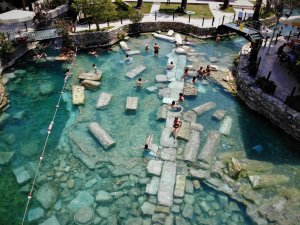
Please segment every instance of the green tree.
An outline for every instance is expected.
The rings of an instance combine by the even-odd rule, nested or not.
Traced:
[[[181,7],[183,10],[184,12],[186,10],[187,4],[187,0],[182,0],[181,3]]]
[[[130,21],[134,23],[135,24],[139,22],[143,19],[143,13],[138,10],[134,9],[131,9],[129,12],[129,17]]]
[[[80,9],[84,14],[91,15],[93,19],[96,24],[97,30],[100,30],[99,23],[105,21],[113,19],[117,14],[115,7],[111,0],[76,0],[72,5],[79,13]]]
[[[221,8],[223,10],[227,9],[229,5],[229,0],[224,0],[223,4]]]
[[[0,53],[1,61],[2,59],[5,63],[9,58],[10,54],[12,54],[13,53],[15,49],[11,41],[7,39],[3,33],[0,33]]]

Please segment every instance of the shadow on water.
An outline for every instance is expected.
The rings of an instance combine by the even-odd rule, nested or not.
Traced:
[[[244,102],[239,101],[238,103],[242,106],[241,108],[240,115],[238,118],[239,125],[241,128],[241,135],[243,142],[244,148],[247,155],[247,158],[252,159],[271,162],[277,164],[294,164],[299,165],[300,159],[300,154],[299,147],[300,143],[287,134],[282,130],[270,121],[260,114],[251,109],[246,106]]]

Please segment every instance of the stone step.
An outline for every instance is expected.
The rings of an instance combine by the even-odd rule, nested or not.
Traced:
[[[197,115],[198,116],[199,116],[212,109],[216,107],[216,103],[212,102],[208,102],[192,109],[192,111],[194,111]]]
[[[220,133],[227,136],[231,133],[230,132],[232,125],[233,120],[232,119],[230,116],[225,116],[225,117],[222,122],[220,126],[219,133]]]
[[[145,70],[146,68],[145,66],[141,65],[134,68],[134,69],[128,72],[127,72],[126,76],[130,78],[134,78],[135,77]]]
[[[192,129],[189,140],[186,145],[184,151],[184,160],[187,161],[191,162],[195,162],[196,159],[199,151],[200,143],[200,132],[193,130]]]
[[[84,93],[85,88],[83,86],[73,85],[72,88],[72,101],[74,105],[79,105],[84,104],[85,100],[85,91]]]
[[[97,74],[95,73],[80,73],[78,77],[79,79],[86,80],[98,81],[100,80],[102,76],[102,72],[100,70]]]
[[[186,180],[186,176],[184,175],[177,175],[176,178],[176,183],[174,192],[174,196],[180,198],[182,198],[184,196],[185,190]]]
[[[198,159],[204,162],[210,163],[211,162],[213,158],[220,140],[220,133],[219,133],[216,131],[213,131],[209,132],[204,146],[201,151],[199,155]]]
[[[175,183],[176,175],[176,164],[177,163],[165,161],[163,166],[162,173],[159,186],[157,200],[158,198],[158,203],[159,205],[170,206],[168,207],[172,206],[173,202],[173,196]]]
[[[177,139],[173,139],[175,138],[171,135],[172,129],[171,127],[167,127],[163,129],[162,134],[160,140],[160,145],[162,145],[164,147],[176,148],[178,144]]]
[[[119,44],[121,48],[125,51],[129,51],[130,49],[127,44],[127,43],[123,41],[122,40]]]
[[[87,80],[83,80],[81,83],[86,89],[93,90],[97,89],[100,85],[101,83],[99,81]]]
[[[138,97],[127,97],[126,104],[126,110],[137,110],[138,104]]]
[[[111,100],[113,96],[111,94],[104,92],[102,92],[99,96],[99,97],[97,101],[96,108],[99,109],[103,108],[107,106]]]

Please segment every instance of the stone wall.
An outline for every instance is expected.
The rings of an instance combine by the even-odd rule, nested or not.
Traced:
[[[237,89],[237,93],[240,98],[244,101],[247,106],[266,117],[268,119],[273,123],[295,138],[296,140],[300,141],[300,113],[290,108],[277,98],[264,92],[258,87],[255,84],[255,80],[249,76],[248,71],[240,69],[238,69],[236,79]],[[247,63],[247,56],[241,55],[240,63],[239,68],[244,68]],[[240,52],[245,52],[243,50],[251,46],[247,45],[242,48],[244,49]]]
[[[1,75],[3,71],[3,70],[14,64],[16,60],[20,58],[22,56],[27,52],[32,49],[36,47],[37,42],[33,43],[30,43],[21,45],[16,48],[14,52],[9,57],[9,61],[5,63],[2,64],[0,60],[0,73]],[[8,99],[5,87],[2,83],[2,79],[0,74],[0,114],[7,108],[8,103]]]
[[[124,33],[133,34],[154,32],[159,30],[162,31],[167,31],[171,29],[177,32],[184,33],[195,36],[200,37],[205,37],[213,35],[216,32],[216,28],[202,28],[198,27],[188,24],[177,22],[144,22],[146,23],[131,24],[116,28],[109,31],[101,32],[94,32],[76,33],[71,35],[72,38],[75,45],[79,46],[83,48],[85,47],[100,46],[104,46],[113,44],[119,41],[119,37]]]

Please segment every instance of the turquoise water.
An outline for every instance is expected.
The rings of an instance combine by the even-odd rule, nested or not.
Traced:
[[[42,162],[40,177],[46,174],[49,183],[55,183],[58,187],[62,204],[61,209],[47,209],[48,215],[56,214],[62,222],[66,216],[72,225],[73,217],[63,211],[79,191],[87,191],[92,194],[101,189],[110,192],[123,191],[125,195],[109,205],[110,215],[119,218],[120,224],[139,224],[130,222],[142,218],[147,221],[150,217],[141,216],[140,205],[145,197],[145,186],[134,182],[134,175],[144,171],[146,165],[142,156],[142,150],[131,148],[143,145],[149,133],[154,133],[154,143],[158,143],[165,122],[156,122],[156,112],[162,101],[155,92],[151,94],[144,89],[135,89],[135,79],[129,79],[125,76],[128,71],[141,64],[146,66],[146,70],[140,75],[144,80],[148,80],[144,87],[155,85],[155,75],[164,74],[167,63],[166,55],[170,53],[174,46],[170,43],[154,39],[150,36],[143,35],[138,37],[132,38],[127,42],[132,49],[142,51],[141,55],[131,56],[132,60],[130,64],[123,63],[126,54],[115,45],[114,51],[109,53],[104,51],[97,57],[90,55],[85,52],[78,52],[72,77],[69,81],[46,150],[45,158]],[[10,81],[7,87],[10,100],[10,107],[7,111],[11,116],[5,125],[1,127],[0,133],[1,137],[0,146],[4,151],[15,151],[17,156],[10,166],[5,168],[8,172],[0,172],[1,180],[14,178],[10,170],[29,163],[38,160],[46,135],[48,126],[52,118],[64,79],[64,72],[67,67],[65,63],[51,61],[43,62],[36,62],[32,60],[32,54],[27,54],[14,65],[16,77]],[[195,98],[187,98],[183,106],[186,111],[205,102],[214,101],[217,105],[216,109],[225,109],[234,120],[230,135],[222,138],[218,153],[243,149],[246,153],[247,158],[270,162],[276,164],[275,170],[290,176],[290,185],[299,187],[299,179],[300,173],[288,173],[292,170],[299,171],[300,154],[295,149],[296,144],[282,132],[260,116],[248,109],[233,96],[216,83],[209,80],[208,84],[199,83],[203,91]],[[249,220],[245,214],[245,209],[222,194],[203,186],[200,190],[195,190],[193,195],[198,205],[204,202],[200,207],[200,214],[194,213],[193,218],[189,220],[189,224],[201,224],[205,220],[213,224],[250,224]],[[213,41],[203,41],[193,40],[198,43],[193,47],[199,52],[206,53],[203,60],[203,67],[208,63],[209,56],[218,58],[217,66],[228,69],[232,64],[232,60],[246,41],[240,38],[222,39],[222,44],[217,47]],[[18,224],[23,215],[21,209],[25,209],[26,193],[19,193],[20,186],[13,182],[8,186],[1,182],[0,191],[6,193],[11,193],[5,200],[1,201],[0,224]],[[92,71],[92,64],[96,64],[103,73],[100,89],[93,91],[85,91],[86,98],[85,105],[77,107],[71,104],[71,85],[79,83],[76,75],[82,71]],[[119,166],[106,165],[97,169],[89,169],[71,153],[75,145],[67,139],[73,137],[88,147],[96,150],[101,157],[108,155],[115,158]],[[90,135],[87,126],[94,121],[98,122],[117,142],[116,146],[106,152]],[[204,131],[201,137],[201,148],[204,144],[208,131],[219,129],[220,124],[211,118],[214,111],[213,109],[197,119],[204,127]],[[69,179],[76,179],[75,189],[68,190],[65,180],[51,175],[51,171],[58,171],[62,161],[71,166],[71,171],[62,173]],[[106,109],[96,110],[96,103],[100,93],[105,91],[113,95],[112,101]],[[139,97],[138,108],[136,114],[129,114],[125,112],[126,97],[135,96]],[[135,164],[139,171],[132,171],[131,175],[118,176],[114,175],[126,164]],[[145,53],[144,47],[147,42],[151,47],[156,41],[161,47],[159,57],[153,57],[153,52]],[[87,188],[84,183],[95,178],[98,184]],[[29,209],[37,208],[39,204],[34,197]],[[47,49],[48,56],[54,56],[58,54],[57,50]],[[257,145],[263,146],[263,152],[257,152],[251,148]],[[207,204],[212,209],[206,212],[203,204]],[[103,224],[110,220],[102,215]],[[6,210],[6,204],[10,202],[11,208]]]

